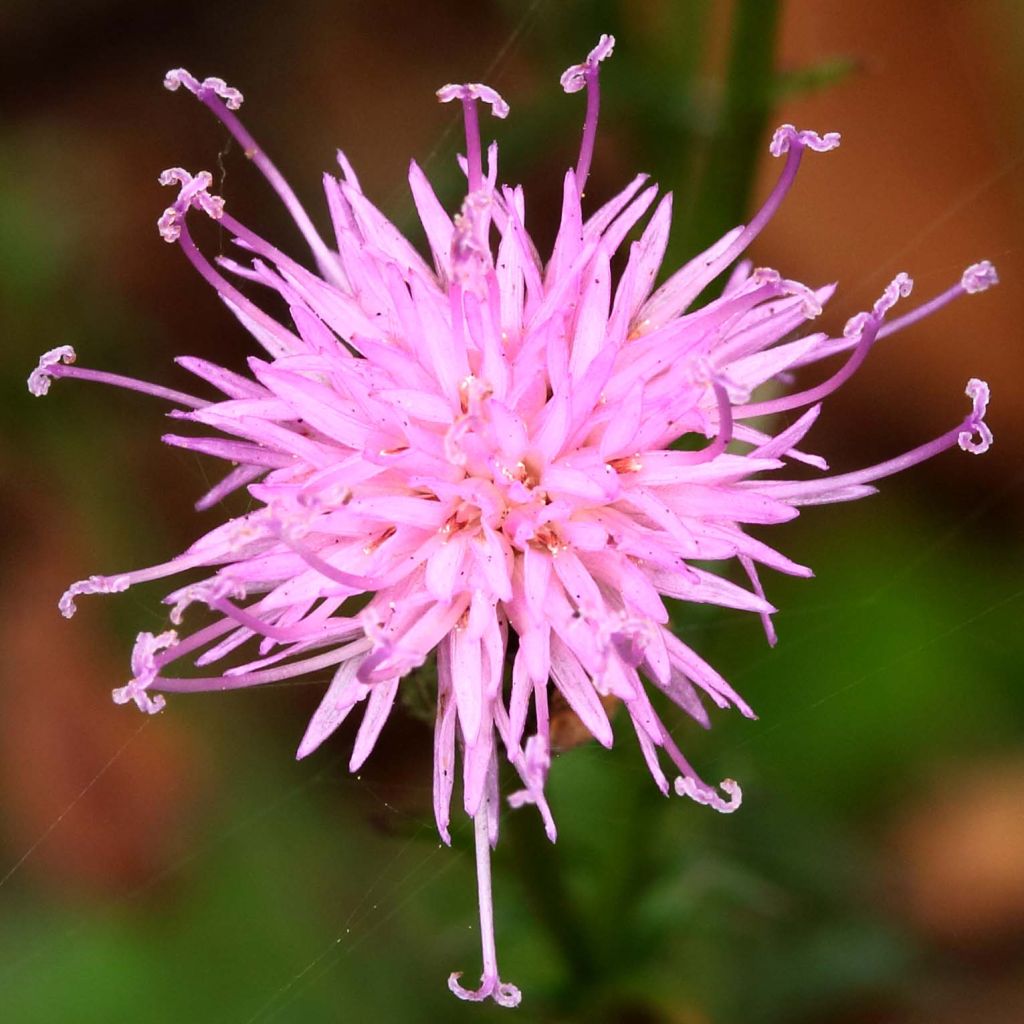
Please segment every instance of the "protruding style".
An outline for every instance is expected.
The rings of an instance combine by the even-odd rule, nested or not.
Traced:
[[[576,184],[581,196],[584,192],[591,164],[596,136],[600,104],[599,81],[599,64],[612,55],[615,43],[614,36],[605,34],[600,37],[597,45],[592,49],[584,63],[570,66],[561,76],[560,83],[566,93],[572,94],[585,88],[587,92],[587,103],[580,154],[575,170]]]

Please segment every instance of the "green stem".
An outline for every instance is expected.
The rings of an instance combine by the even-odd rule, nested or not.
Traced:
[[[737,0],[725,89],[716,130],[710,142],[699,177],[682,242],[687,252],[699,251],[746,218],[766,120],[774,97],[774,53],[779,11],[777,0]]]

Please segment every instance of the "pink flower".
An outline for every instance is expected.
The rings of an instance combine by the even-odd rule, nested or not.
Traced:
[[[453,973],[448,984],[458,997],[517,1005],[521,993],[500,980],[495,952],[489,859],[499,825],[498,759],[506,756],[523,780],[510,804],[535,804],[552,841],[556,831],[544,794],[550,762],[549,701],[553,687],[602,745],[613,743],[603,695],[622,702],[657,787],[667,794],[666,759],[675,772],[674,791],[725,813],[737,809],[742,795],[735,781],[708,786],[688,763],[650,702],[649,691],[661,690],[702,725],[710,725],[706,703],[753,713],[725,679],[670,630],[665,597],[752,611],[776,641],[758,565],[801,577],[812,573],[746,532],[745,527],[790,521],[802,506],[850,500],[872,493],[877,480],[954,446],[976,453],[988,448],[987,384],[970,381],[971,411],[944,435],[876,467],[829,477],[824,460],[799,448],[821,411],[821,401],[853,375],[876,342],[964,293],[979,292],[997,280],[990,263],[975,264],[950,290],[893,320],[889,312],[912,291],[910,277],[899,273],[870,310],[854,315],[839,338],[803,330],[835,288],[807,286],[740,261],[719,298],[693,309],[704,288],[734,264],[780,205],[806,152],[834,149],[840,137],[780,127],[769,148],[785,160],[779,181],[760,212],[654,287],[668,238],[672,199],[640,176],[586,218],[580,208],[597,125],[599,65],[614,45],[608,36],[561,80],[566,91],[587,90],[587,110],[578,165],[565,174],[561,222],[552,253],[543,263],[527,232],[523,189],[498,184],[496,145],[481,153],[477,103],[503,118],[509,107],[494,90],[479,84],[445,86],[437,96],[462,103],[465,118],[467,195],[452,218],[414,162],[408,179],[431,252],[428,263],[367,198],[343,154],[340,178],[323,179],[335,237],[325,243],[287,184],[235,115],[243,96],[220,80],[172,70],[164,84],[193,92],[232,132],[289,209],[310,246],[317,270],[308,270],[234,219],[211,189],[211,175],[171,168],[159,179],[179,192],[158,222],[161,236],[179,247],[263,349],[243,375],[190,356],[177,361],[223,397],[209,399],[77,366],[68,345],[45,354],[28,383],[40,395],[55,377],[76,377],[141,390],[172,403],[171,416],[199,433],[166,434],[165,443],[224,459],[233,468],[196,506],[203,509],[244,486],[258,507],[199,538],[186,552],[158,566],[74,583],[59,604],[70,617],[76,598],[197,569],[206,575],[167,596],[174,626],[194,601],[214,611],[214,622],[190,633],[140,634],[132,660],[133,678],[113,696],[154,714],[167,694],[254,686],[331,670],[334,676],[297,749],[306,757],[363,704],[350,765],[355,772],[371,753],[405,675],[436,654],[438,682],[433,799],[438,831],[449,842],[449,808],[458,769],[464,808],[475,824],[483,962],[481,986],[470,992]],[[208,259],[193,242],[188,221],[195,211],[216,219],[235,240],[244,260]],[[823,383],[793,391],[790,370],[841,353],[844,361]],[[279,322],[248,296],[260,286],[286,301],[290,321]],[[653,211],[615,281],[610,261],[653,205]],[[205,669],[244,649],[240,662],[206,675],[173,674],[184,658]],[[749,589],[693,563],[741,565]],[[750,421],[799,413],[768,435]],[[818,472],[790,477],[797,462]],[[357,614],[349,599],[372,594]],[[755,397],[769,380],[774,398]]]

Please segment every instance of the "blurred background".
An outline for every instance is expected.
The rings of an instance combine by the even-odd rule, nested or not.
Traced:
[[[741,813],[725,818],[657,793],[628,735],[612,752],[584,744],[555,759],[549,787],[561,841],[550,850],[532,813],[507,814],[495,863],[501,972],[525,991],[516,1019],[654,1024],[1010,1024],[1024,1019],[1024,749],[1022,529],[1024,117],[1024,6],[1009,0],[683,2],[679,0],[314,0],[140,4],[123,0],[5,0],[0,15],[0,322],[3,326],[0,458],[4,602],[0,623],[0,1015],[11,1024],[497,1020],[506,1010],[457,1004],[444,988],[449,970],[479,971],[471,828],[457,830],[454,851],[439,849],[430,810],[430,732],[414,713],[395,715],[360,778],[346,775],[350,727],[301,765],[292,754],[322,687],[316,684],[174,699],[152,720],[110,703],[109,689],[124,682],[134,632],[164,628],[160,586],[84,601],[74,621],[60,619],[55,601],[69,581],[165,560],[219,520],[191,509],[217,467],[156,440],[165,427],[157,401],[66,381],[41,403],[23,385],[42,350],[73,343],[85,365],[187,387],[171,357],[186,352],[241,369],[252,343],[154,225],[167,200],[155,179],[165,166],[209,167],[237,216],[301,257],[300,240],[263,182],[199,103],[160,87],[168,67],[220,75],[246,92],[245,120],[322,223],[319,178],[343,145],[370,196],[401,226],[413,225],[404,174],[415,156],[454,205],[460,122],[432,96],[445,81],[486,80],[512,103],[511,119],[484,125],[500,138],[503,180],[524,183],[539,241],[552,238],[564,168],[575,160],[583,101],[562,95],[557,76],[610,30],[619,44],[603,73],[602,122],[589,198],[595,205],[643,169],[677,194],[673,263],[742,220],[776,177],[766,145],[777,122],[844,133],[840,151],[806,160],[793,194],[754,247],[753,258],[812,285],[841,282],[823,323],[836,330],[900,269],[912,273],[921,299],[944,289],[974,260],[993,259],[1004,281],[879,346],[858,376],[830,401],[810,441],[839,471],[877,462],[939,434],[964,415],[969,375],[992,382],[995,447],[981,460],[955,451],[884,484],[880,495],[854,505],[809,510],[771,541],[817,571],[816,580],[766,579],[781,639],[771,651],[754,617],[678,607],[677,629],[746,694],[760,720],[718,714],[708,734],[676,715],[675,736],[706,778],[738,777],[747,796]]]

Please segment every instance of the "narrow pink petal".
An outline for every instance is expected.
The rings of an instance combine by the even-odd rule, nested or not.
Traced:
[[[614,742],[610,722],[591,681],[575,656],[559,637],[551,640],[551,676],[563,696],[584,725],[603,746],[610,748]]]
[[[483,714],[482,671],[482,653],[480,640],[467,640],[465,631],[456,629],[449,634],[445,641],[449,646],[449,654],[454,692],[460,726],[465,742],[469,745],[475,744],[480,733]]]
[[[451,842],[449,831],[450,807],[455,771],[455,753],[456,709],[453,695],[449,652],[451,647],[443,641],[437,648],[438,695],[434,740],[434,758],[433,799],[435,818],[439,834],[448,846]]]
[[[467,572],[463,567],[467,547],[465,539],[459,535],[442,543],[435,554],[427,560],[425,582],[431,595],[442,601],[449,601],[454,595],[457,586],[460,582],[460,575],[464,580]]]
[[[490,768],[494,752],[494,727],[488,719],[478,733],[475,742],[467,743],[464,749],[464,811],[471,817],[475,816],[484,798]],[[490,718],[489,710],[486,719]]]
[[[557,281],[562,280],[581,252],[583,245],[583,227],[580,203],[580,194],[574,171],[570,170],[564,175],[562,209],[559,230],[547,270],[547,281]]]
[[[609,253],[603,244],[598,248],[593,261],[588,269],[579,306],[577,310],[568,372],[574,378],[580,377],[606,342],[611,288],[611,273]]]
[[[416,161],[411,161],[409,172],[409,183],[418,214],[428,240],[438,273],[446,277],[450,274],[450,258],[454,227],[451,219],[438,200],[434,191]]]
[[[369,756],[390,713],[399,685],[399,676],[386,681],[375,684],[371,689],[367,702],[367,706],[358,732],[349,764],[350,771],[357,772]]]
[[[762,598],[715,574],[693,566],[685,573],[673,573],[654,567],[649,572],[650,581],[661,594],[681,600],[714,604],[719,606],[762,613],[774,611]]]
[[[296,754],[297,760],[306,757],[321,745],[343,722],[355,705],[366,697],[370,688],[357,681],[357,674],[362,658],[352,658],[341,665],[335,674],[322,700],[311,718]]]

